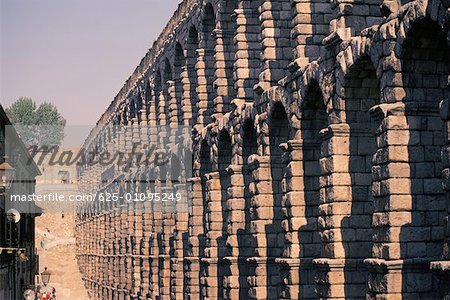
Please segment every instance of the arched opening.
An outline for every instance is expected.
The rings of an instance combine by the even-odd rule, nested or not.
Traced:
[[[133,119],[137,116],[136,113],[136,108],[135,97],[130,97],[129,104],[129,112],[131,121],[133,121]]]
[[[225,113],[231,110],[231,102],[235,97],[234,75],[233,77],[235,52],[234,41],[234,36],[236,25],[233,19],[234,10],[238,7],[238,0],[230,0],[228,1],[223,1],[220,11],[218,29],[215,29],[216,39],[217,39],[215,51],[216,67],[216,77],[214,82],[217,94],[216,103],[216,111]]]
[[[345,294],[347,298],[364,298],[367,292],[368,270],[364,267],[363,260],[372,257],[372,230],[373,196],[371,191],[372,179],[372,160],[377,148],[376,140],[372,132],[373,125],[369,113],[369,109],[380,103],[379,99],[380,93],[376,72],[369,58],[365,57],[355,62],[344,79],[344,99],[346,123],[349,127],[349,173],[351,190],[349,191],[350,210],[348,215],[342,218],[341,227],[341,235],[345,259],[344,273],[345,279]],[[342,211],[348,212],[344,202]]]
[[[170,269],[170,260],[166,259],[170,249],[169,241],[171,237],[166,235],[166,220],[167,216],[166,211],[166,206],[164,203],[156,201],[154,205],[155,221],[154,227],[157,234],[158,258],[158,286],[159,292],[162,298],[166,297],[168,290],[170,287],[170,277],[167,273],[166,270]],[[156,167],[157,188],[156,189],[160,194],[167,192],[167,188],[170,184],[168,180],[167,165],[165,164]]]
[[[186,57],[186,69],[187,75],[186,77],[187,81],[185,84],[184,97],[188,99],[190,103],[192,114],[190,125],[193,126],[197,124],[198,112],[199,108],[197,90],[198,84],[197,77],[196,66],[198,59],[198,55],[197,50],[199,46],[198,43],[198,33],[195,27],[193,25],[189,31],[186,49],[187,56]]]
[[[202,24],[203,28],[203,32],[211,32],[214,30],[215,26],[215,13],[213,5],[210,3],[208,3],[204,6]]]
[[[141,123],[142,119],[141,111],[143,107],[143,102],[141,97],[140,88],[141,87],[136,87],[134,91],[133,92],[133,96],[132,96],[134,103],[134,113],[138,123]]]
[[[301,123],[302,149],[303,181],[304,191],[303,190],[304,203],[299,204],[304,206],[304,216],[306,224],[300,227],[298,231],[298,237],[300,252],[300,260],[299,275],[301,279],[298,298],[303,299],[314,299],[317,297],[315,293],[314,270],[312,267],[312,260],[321,256],[321,246],[319,232],[317,226],[317,218],[319,214],[320,194],[320,179],[321,171],[320,167],[321,147],[322,139],[320,135],[320,131],[328,127],[328,121],[326,109],[321,91],[317,82],[313,81],[308,86],[302,103],[301,114]]]
[[[280,272],[279,265],[274,262],[275,258],[281,257],[284,249],[284,232],[282,226],[283,215],[282,212],[282,198],[283,200],[282,183],[286,167],[282,159],[284,151],[280,146],[289,140],[291,131],[291,127],[284,107],[281,102],[275,102],[273,106],[271,114],[269,118],[269,144],[270,158],[271,194],[273,201],[269,208],[272,210],[270,214],[271,218],[269,225],[266,225],[267,269],[267,295],[274,299],[278,298],[281,291]]]
[[[169,91],[170,83],[173,79],[172,67],[168,59],[166,58],[164,62],[164,69],[162,73],[163,79],[163,92],[164,106],[160,108],[164,113],[165,119],[165,123],[166,125],[170,124],[170,110],[171,96]]]
[[[164,62],[164,83],[167,83],[168,81],[173,80],[173,76],[172,69],[171,65],[167,57]]]
[[[205,241],[205,235],[207,231],[207,224],[206,213],[208,208],[207,205],[207,196],[206,179],[205,175],[212,171],[211,150],[206,140],[204,140],[201,145],[200,152],[200,173],[202,196],[202,207],[203,211],[202,218],[203,230],[203,234],[198,238],[201,242],[199,246],[200,248],[200,257],[204,257]]]
[[[176,112],[171,114],[176,117],[178,124],[183,124],[183,119],[187,117],[187,114],[191,113],[190,107],[183,107],[182,103],[182,99],[184,92],[184,88],[182,82],[183,78],[182,77],[183,68],[184,68],[186,64],[186,60],[183,49],[180,43],[177,43],[175,47],[174,73],[174,90],[176,101]]]
[[[148,79],[144,81],[144,85],[143,90],[144,88],[145,101],[145,105],[147,121],[149,118],[150,112],[150,108],[152,96],[152,92],[149,80]]]
[[[232,158],[232,144],[230,134],[225,130],[219,131],[218,142],[218,168],[221,191],[221,203],[222,223],[221,234],[217,239],[216,244],[218,248],[218,259],[219,265],[217,269],[218,289],[218,298],[220,299],[224,298],[224,289],[223,282],[224,276],[229,273],[224,266],[220,265],[224,258],[231,255],[230,249],[226,245],[228,234],[227,229],[229,217],[229,211],[227,207],[228,195],[228,189],[230,186],[230,176],[227,169],[230,166]]]
[[[212,160],[211,158],[212,154],[210,146],[208,144],[207,140],[203,140],[200,149],[200,171],[199,173],[201,182],[202,204],[201,208],[202,210],[202,232],[198,235],[199,257],[200,262],[199,275],[200,299],[204,299],[206,296],[206,292],[208,288],[203,278],[205,278],[209,275],[214,276],[208,273],[208,263],[202,260],[210,256],[206,249],[211,246],[208,239],[210,224],[210,217],[208,205],[209,195],[207,176],[206,175],[212,172]]]
[[[253,120],[249,118],[244,121],[242,128],[242,162],[243,164],[242,169],[244,184],[244,206],[245,228],[238,230],[238,239],[239,255],[238,259],[239,277],[239,299],[245,299],[249,297],[249,289],[247,279],[250,274],[249,265],[247,262],[247,258],[255,256],[255,249],[253,248],[253,244],[251,236],[251,216],[250,214],[252,194],[250,188],[252,180],[252,175],[249,166],[249,159],[251,155],[257,154],[258,147],[257,140],[257,133],[254,127]]]
[[[437,259],[442,256],[444,236],[444,220],[446,216],[447,199],[442,186],[442,163],[441,152],[446,140],[444,125],[439,115],[439,101],[449,97],[449,92],[446,88],[450,71],[450,51],[448,43],[448,32],[443,32],[437,23],[427,18],[414,23],[403,42],[401,54],[402,80],[406,94],[404,100],[406,107],[409,139],[407,144],[408,152],[408,160],[410,172],[411,206],[403,209],[411,214],[410,222],[402,226],[400,237],[401,257],[407,262],[403,268],[402,294],[415,298],[439,298],[439,289],[432,285],[433,279],[427,261],[422,265],[411,263],[411,260],[425,258]],[[418,281],[430,283],[417,286]]]
[[[161,73],[157,70],[154,75],[154,97],[155,113],[155,117],[158,125],[161,124],[160,115],[161,117],[160,105],[160,101],[162,90],[162,82]]]
[[[211,122],[211,116],[214,110],[214,101],[216,97],[216,93],[214,88],[215,74],[215,48],[216,44],[213,32],[215,28],[215,13],[212,4],[209,3],[205,5],[202,13],[201,32],[201,39],[199,43],[198,61],[196,66],[199,83],[198,95],[200,102],[201,115],[199,117],[201,118],[200,122],[205,125]]]

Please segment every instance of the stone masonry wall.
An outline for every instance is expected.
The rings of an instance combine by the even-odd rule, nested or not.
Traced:
[[[156,185],[157,191],[173,191],[190,184],[192,200],[188,212],[172,213],[151,205],[139,211],[133,205],[119,207],[86,205],[79,208],[76,227],[78,264],[91,299],[434,299],[450,297],[450,204],[449,200],[450,182],[449,144],[450,106],[449,48],[450,4],[448,0],[417,0],[401,3],[396,0],[333,1],[313,0],[246,1],[199,0],[182,2],[161,35],[101,118],[83,146],[92,153],[131,148],[133,141],[151,142],[156,137],[150,129],[156,125],[192,125],[193,177],[180,183],[171,180],[180,176],[176,167],[155,170],[163,184]],[[99,177],[105,170],[85,164],[79,167],[80,185],[86,194],[101,191],[147,191],[145,185],[97,185],[88,179]],[[136,166],[127,172],[116,170],[121,177],[133,182],[144,182],[151,177]],[[112,130],[112,125],[125,127],[120,135]]]

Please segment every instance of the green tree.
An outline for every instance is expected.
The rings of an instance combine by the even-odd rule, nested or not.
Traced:
[[[5,111],[15,128],[21,138],[27,146],[40,146],[45,145],[47,146],[60,145],[64,137],[64,128],[66,124],[66,120],[62,116],[54,105],[48,102],[45,102],[37,106],[33,99],[22,97],[16,101],[9,107],[5,109]]]

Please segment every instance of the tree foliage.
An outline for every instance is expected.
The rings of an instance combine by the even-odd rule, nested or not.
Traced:
[[[22,140],[28,146],[40,146],[45,145],[49,146],[56,145],[60,145],[64,137],[64,128],[66,124],[66,120],[62,116],[54,105],[48,102],[45,102],[37,106],[33,99],[22,97],[16,101],[9,107],[4,110],[11,121]]]

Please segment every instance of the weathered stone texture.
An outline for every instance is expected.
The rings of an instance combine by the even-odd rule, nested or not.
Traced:
[[[157,138],[151,128],[157,125],[192,125],[194,177],[185,182],[157,184],[156,191],[175,191],[190,184],[192,201],[188,213],[173,213],[154,206],[142,207],[143,214],[135,207],[108,207],[100,213],[88,206],[80,208],[76,225],[79,265],[91,299],[434,299],[449,296],[450,245],[449,204],[450,181],[449,26],[449,1],[417,0],[401,4],[397,1],[292,1],[200,0],[183,1],[159,38],[99,121],[100,129],[91,133],[84,145],[89,150],[131,149],[133,140],[151,142]],[[122,187],[97,186],[86,179],[101,175],[103,170],[82,165],[80,169],[81,186],[86,193]],[[131,180],[151,178],[137,167],[122,175]],[[170,168],[157,168],[159,179],[174,178]],[[113,135],[110,124],[127,126],[125,135]],[[132,187],[137,191],[146,191],[146,185]],[[160,137],[171,144],[174,137]]]

